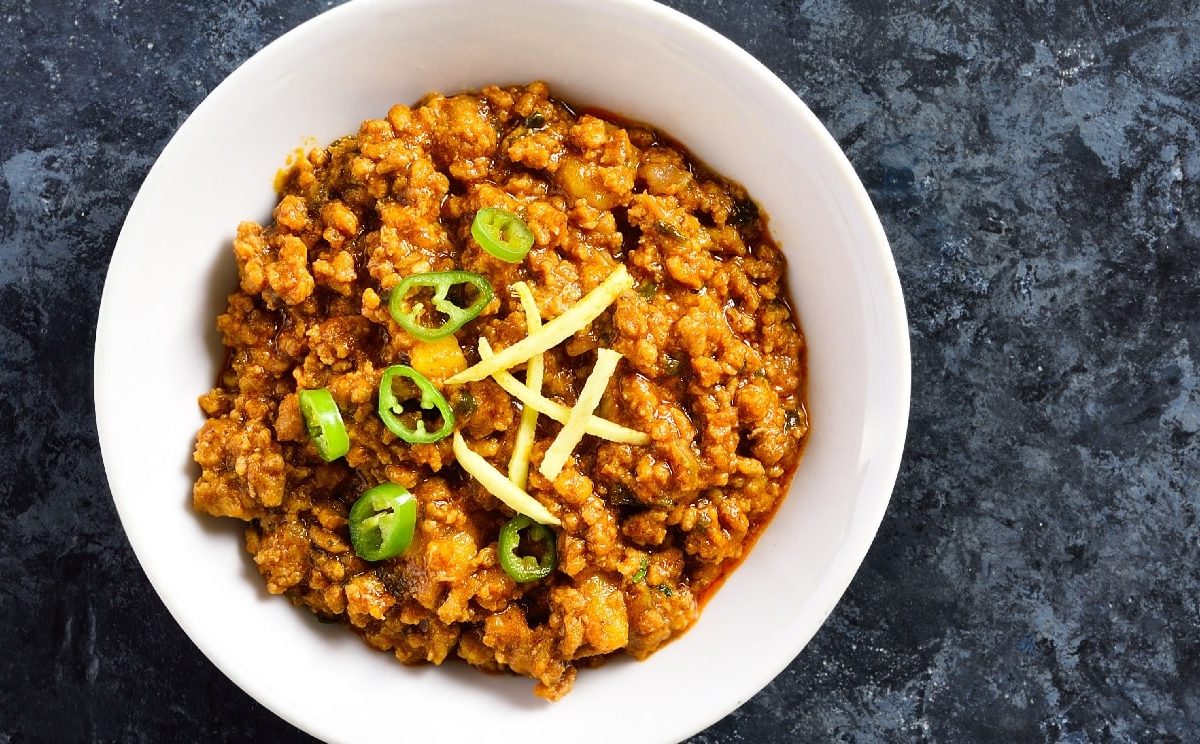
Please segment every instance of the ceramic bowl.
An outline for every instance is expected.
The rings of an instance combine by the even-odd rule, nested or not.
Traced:
[[[189,117],[155,163],[130,210],[112,259],[100,309],[95,356],[95,397],[101,446],[112,494],[131,544],[158,594],[196,645],[233,681],[284,719],[321,738],[344,742],[565,740],[574,742],[677,741],[720,719],[763,687],[797,655],[831,612],[866,553],[885,510],[898,470],[908,414],[910,365],[905,310],[892,256],[867,194],[833,139],[799,99],[751,55],[695,20],[645,0],[356,0],[311,20],[269,45],[230,75]],[[275,200],[271,181],[288,153],[307,141],[327,142],[386,112],[393,102],[413,103],[430,90],[447,92],[542,78],[557,96],[653,124],[681,141],[716,171],[745,185],[770,216],[771,229],[787,255],[789,285],[808,341],[812,434],[788,498],[747,559],[709,603],[693,629],[642,663],[622,659],[580,674],[573,692],[553,705],[534,697],[529,679],[486,675],[458,663],[410,669],[369,648],[342,626],[324,626],[280,597],[269,596],[243,546],[240,523],[198,516],[191,509],[193,439],[203,420],[195,398],[212,385],[223,357],[214,323],[236,281],[230,243],[239,220],[267,220]]]

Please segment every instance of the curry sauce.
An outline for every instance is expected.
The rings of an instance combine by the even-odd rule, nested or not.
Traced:
[[[570,107],[552,98],[546,85],[535,83],[446,97],[437,93],[362,124],[357,133],[298,155],[278,182],[280,199],[268,224],[242,223],[233,242],[239,282],[217,324],[230,357],[215,388],[199,399],[206,417],[194,453],[202,471],[193,491],[197,511],[246,521],[246,545],[268,588],[326,620],[346,624],[373,646],[413,665],[458,658],[483,670],[513,672],[536,679],[536,694],[554,700],[569,692],[577,671],[621,652],[642,660],[693,624],[704,599],[745,554],[787,492],[806,434],[804,340],[786,295],[784,257],[767,230],[766,220],[742,187],[709,171],[673,141],[646,126]],[[573,406],[602,346],[623,356],[595,414],[650,436],[647,446],[584,438],[552,483],[532,468],[526,490],[556,516],[557,567],[543,580],[517,584],[497,562],[497,534],[514,513],[458,466],[449,439],[414,445],[396,438],[376,413],[377,390],[383,369],[430,352],[387,313],[389,292],[408,276],[461,269],[487,277],[496,296],[454,336],[465,360],[479,362],[478,338],[500,351],[527,335],[523,306],[508,287],[526,281],[545,321],[553,320],[623,264],[636,283],[584,330],[544,354],[544,396]],[[412,543],[402,556],[369,563],[352,550],[347,523],[349,508],[368,488],[390,481],[413,493],[418,511]],[[468,446],[501,469],[512,451],[522,405],[488,378],[441,388]],[[519,212],[534,237],[533,248],[517,263],[499,260],[471,240],[471,218],[487,206]],[[339,408],[351,443],[345,457],[326,463],[315,450],[297,404],[298,391],[326,387]],[[538,463],[562,426],[542,415],[538,420],[531,461]]]

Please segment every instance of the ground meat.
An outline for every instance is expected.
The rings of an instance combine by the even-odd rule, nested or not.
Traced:
[[[269,588],[329,621],[341,622],[405,663],[440,663],[453,655],[486,671],[509,671],[535,678],[537,694],[553,700],[569,692],[578,669],[620,652],[642,659],[692,625],[705,598],[745,555],[785,494],[809,427],[803,399],[805,346],[784,289],[784,259],[744,189],[711,173],[672,140],[602,113],[577,113],[536,84],[453,96],[430,95],[414,108],[398,105],[349,136],[307,153],[280,178],[280,199],[269,224],[242,223],[232,243],[240,280],[217,324],[230,356],[216,387],[200,398],[207,420],[196,439],[195,509],[248,522],[246,544]],[[457,466],[448,440],[410,446],[391,434],[375,412],[381,370],[426,351],[386,311],[387,293],[409,274],[458,268],[484,275],[498,291],[481,315],[459,331],[451,359],[474,364],[480,335],[500,350],[525,336],[525,313],[506,287],[525,280],[547,322],[564,311],[623,263],[637,284],[589,327],[545,355],[544,394],[573,405],[601,346],[624,355],[597,414],[650,435],[646,447],[585,439],[554,483],[531,471],[528,490],[559,516],[557,569],[545,580],[518,585],[499,566],[496,535],[512,513]],[[387,480],[412,489],[420,510],[412,544],[403,556],[371,564],[354,554],[348,537],[347,510],[365,489]],[[458,411],[458,427],[471,447],[502,469],[513,448],[521,408],[494,380],[442,389]],[[296,401],[299,389],[327,388],[342,412],[352,447],[344,458],[325,464],[310,441]],[[535,242],[524,261],[506,264],[481,249],[470,237],[470,221],[482,207],[502,207],[523,216]],[[542,416],[533,451],[535,467],[561,427]]]

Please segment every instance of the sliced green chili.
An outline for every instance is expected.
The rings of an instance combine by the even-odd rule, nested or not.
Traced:
[[[378,414],[390,431],[405,442],[420,444],[437,442],[450,434],[454,426],[454,413],[443,395],[437,390],[429,379],[411,367],[404,365],[394,365],[384,370],[379,386],[378,399]],[[398,397],[394,388],[396,378],[408,379],[414,384],[420,394],[419,407],[424,410],[436,410],[442,418],[442,427],[429,433],[418,410],[414,427],[410,427],[400,418],[405,412],[405,402]]]
[[[557,565],[556,536],[549,527],[535,522],[526,515],[518,515],[501,528],[498,543],[498,556],[500,565],[505,572],[518,583],[525,583],[544,578],[550,574]],[[538,543],[537,556],[523,556],[518,554],[522,537],[523,531],[527,539]]]
[[[321,458],[328,462],[343,456],[349,451],[349,437],[339,410],[329,391],[324,388],[299,391],[297,398],[300,410],[310,437]]]
[[[526,223],[515,214],[504,209],[488,207],[478,211],[472,224],[471,231],[472,235],[482,248],[493,256],[509,263],[516,263],[522,260],[534,243],[534,236]]]
[[[417,507],[415,497],[404,487],[394,483],[383,483],[365,492],[351,508],[349,515],[349,526],[351,542],[357,555],[367,561],[380,561],[403,554],[410,546],[415,530]]]
[[[419,340],[430,341],[449,336],[480,314],[494,296],[493,288],[486,278],[477,273],[462,271],[444,271],[418,274],[407,277],[391,291],[388,308],[393,319],[407,331]],[[420,320],[425,308],[420,305],[412,305],[407,302],[410,292],[425,287],[431,288],[435,291],[430,304],[437,310],[447,316],[445,322],[435,327],[427,326]],[[450,290],[459,284],[474,288],[476,296],[469,306],[463,308],[447,297]]]

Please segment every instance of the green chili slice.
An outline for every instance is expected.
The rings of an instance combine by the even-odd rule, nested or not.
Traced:
[[[511,263],[517,263],[523,259],[534,243],[534,236],[527,224],[515,214],[503,209],[490,207],[478,210],[472,224],[471,233],[474,238],[484,250],[496,258]]]
[[[405,442],[420,444],[437,442],[452,433],[455,420],[453,411],[445,398],[436,388],[430,380],[410,366],[395,365],[385,369],[380,381],[378,395],[378,414],[390,431]],[[415,411],[415,423],[411,427],[401,418],[405,413],[405,401],[398,396],[394,386],[397,378],[410,380],[419,393],[419,408],[423,410],[436,410],[442,418],[442,426],[434,432],[428,431],[419,410]]]
[[[328,462],[343,456],[349,451],[349,437],[339,410],[329,391],[324,388],[299,391],[297,398],[300,410],[310,437],[321,458]]]
[[[393,483],[383,483],[365,492],[351,508],[349,515],[349,526],[351,541],[356,554],[367,561],[380,561],[403,554],[410,546],[415,530],[417,506],[414,496],[403,486]]]
[[[432,341],[452,334],[481,313],[494,296],[493,288],[486,278],[479,274],[465,271],[443,271],[418,274],[404,278],[391,292],[388,309],[394,320],[417,339],[425,341]],[[424,313],[424,306],[411,304],[407,301],[411,292],[425,287],[434,289],[431,305],[447,317],[440,326],[432,327],[424,324],[421,317]],[[450,290],[459,285],[474,288],[476,297],[468,307],[461,307],[448,297]]]
[[[556,536],[549,527],[535,522],[526,515],[518,515],[501,528],[498,543],[498,556],[500,565],[505,572],[518,583],[525,583],[544,578],[550,574],[557,565]],[[522,537],[524,531],[526,539],[537,543],[537,556],[518,555]]]

